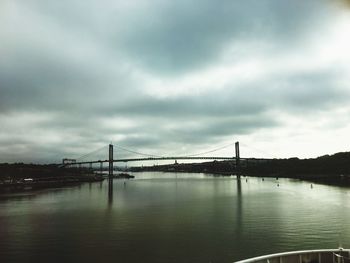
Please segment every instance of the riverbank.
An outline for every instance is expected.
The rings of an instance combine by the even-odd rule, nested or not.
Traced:
[[[317,158],[303,159],[296,158],[280,159],[269,159],[261,160],[247,159],[241,160],[240,165],[236,166],[235,160],[229,161],[217,161],[198,163],[178,163],[163,165],[156,165],[130,168],[132,172],[145,171],[149,171],[197,173],[203,173],[226,176],[239,174],[244,176],[265,177],[286,178],[297,179],[328,184],[350,186],[350,152],[343,152],[330,155],[325,155]]]
[[[21,191],[40,188],[62,187],[69,185],[78,185],[87,182],[99,182],[104,180],[103,176],[94,173],[90,169],[60,168],[55,165],[40,165],[17,163],[15,164],[0,164],[0,192],[13,191]]]

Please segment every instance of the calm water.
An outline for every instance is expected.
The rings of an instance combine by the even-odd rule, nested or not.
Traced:
[[[323,248],[350,247],[350,189],[314,184],[312,189],[310,183],[283,179],[279,179],[279,187],[275,179],[249,178],[247,182],[243,177],[240,183],[233,177],[213,177],[200,174],[183,174],[144,173],[136,174],[137,178],[124,184],[124,180],[114,180],[112,196],[108,194],[108,180],[103,183],[84,184],[79,187],[71,187],[0,196],[0,262],[229,262],[256,255],[301,249]]]

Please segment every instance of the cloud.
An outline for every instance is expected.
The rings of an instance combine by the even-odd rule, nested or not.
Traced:
[[[332,119],[340,110],[347,112],[349,60],[346,47],[350,37],[343,31],[350,23],[342,15],[344,10],[326,1],[274,1],[270,0],[224,1],[197,0],[185,1],[134,1],[130,3],[123,1],[58,1],[53,3],[38,0],[29,2],[2,1],[0,11],[0,120],[3,127],[0,131],[0,154],[4,160],[30,160],[53,161],[74,153],[78,155],[112,141],[124,146],[160,154],[167,153],[170,147],[178,151],[202,149],[243,136],[252,138],[261,131],[276,131],[288,126],[289,121],[294,118],[305,120]]]
[[[214,1],[195,1],[167,1],[163,4],[157,3],[146,8],[141,14],[137,12],[137,17],[132,16],[125,21],[127,29],[116,33],[116,41],[122,40],[122,47],[133,60],[137,64],[153,72],[164,74],[173,74],[186,72],[190,70],[199,69],[217,62],[225,55],[225,50],[233,43],[248,42],[255,42],[258,46],[265,42],[272,43],[274,48],[285,48],[301,41],[316,25],[321,26],[325,16],[323,5],[318,1],[297,2],[285,1],[272,1],[268,0],[258,1],[254,0],[244,1],[220,1],[220,5]]]

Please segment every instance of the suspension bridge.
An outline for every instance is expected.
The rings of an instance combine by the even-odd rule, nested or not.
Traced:
[[[267,158],[241,158],[240,153],[239,142],[235,142],[209,151],[196,154],[189,155],[183,156],[161,156],[143,153],[132,150],[119,146],[115,146],[115,147],[133,154],[141,155],[144,157],[124,158],[120,158],[114,159],[114,145],[109,143],[108,148],[108,159],[88,160],[83,160],[88,156],[105,148],[105,146],[85,155],[82,156],[76,159],[72,159],[64,158],[62,161],[61,167],[79,167],[87,165],[91,168],[95,164],[99,164],[101,172],[103,169],[103,164],[108,163],[108,167],[109,177],[113,177],[114,163],[142,162],[152,161],[183,160],[221,160],[232,161],[233,164],[236,171],[240,170],[241,164],[246,163],[247,164],[250,160],[255,162],[271,160]],[[230,157],[220,156],[212,156],[214,155],[206,156],[207,155],[229,147],[235,144],[235,155]]]

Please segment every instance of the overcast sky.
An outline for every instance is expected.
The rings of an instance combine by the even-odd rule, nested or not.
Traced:
[[[58,162],[64,157],[76,157],[112,142],[117,145],[138,151],[160,155],[185,155],[209,150],[236,141],[241,141],[241,156],[246,157],[310,157],[350,150],[350,2],[338,0],[220,0],[103,0],[62,0],[58,1],[36,0],[0,0],[0,162]],[[226,156],[235,155],[233,146],[216,154]],[[116,157],[127,156],[117,150]]]

